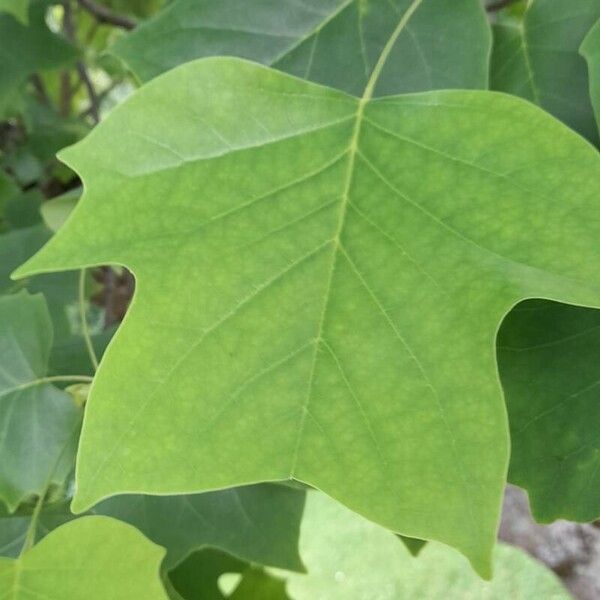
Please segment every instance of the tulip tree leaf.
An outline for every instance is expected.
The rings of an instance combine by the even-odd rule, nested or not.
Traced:
[[[15,96],[23,82],[33,73],[37,71],[57,68],[74,61],[77,56],[77,51],[72,45],[62,38],[49,30],[45,22],[46,2],[35,0],[31,4],[29,12],[29,24],[26,26],[7,13],[0,13],[0,77],[0,118],[5,117],[15,100]]]
[[[250,3],[246,0],[176,0],[154,18],[118,40],[111,51],[122,58],[142,81],[146,81],[176,66],[197,58],[221,55],[237,56],[272,66],[300,77],[360,95],[383,47],[399,18],[411,4],[410,0],[256,0]],[[379,79],[375,95],[449,88],[488,88],[488,61],[491,39],[488,23],[479,0],[454,0],[450,4],[433,0],[423,0],[419,9],[397,40],[389,60]]]
[[[159,567],[164,551],[150,542],[131,526],[106,517],[85,517],[63,525],[17,559],[0,559],[0,599],[5,600],[55,599],[65,600],[130,600],[137,598],[147,600],[167,600],[159,575]]]
[[[600,0],[571,0],[560,2],[553,0],[531,0],[522,22],[507,20],[494,25],[494,42],[491,67],[491,88],[524,97],[542,107],[594,142],[598,143],[598,133],[589,97],[587,68],[584,60],[579,54],[579,48],[585,36],[600,16]]]
[[[304,570],[297,549],[297,540],[304,504],[305,493],[281,485],[264,484],[200,494],[167,497],[133,496],[122,496],[109,499],[95,507],[92,512],[114,517],[132,524],[152,540],[168,550],[165,567],[172,568],[194,550],[207,546],[216,547],[247,561],[294,570]]]
[[[208,490],[260,481],[293,478],[320,488],[361,514],[409,537],[440,540],[462,550],[482,574],[488,574],[508,460],[508,430],[495,359],[495,334],[504,314],[521,299],[541,296],[584,305],[600,305],[598,230],[594,225],[600,182],[600,157],[587,143],[541,110],[516,98],[487,92],[449,91],[371,99],[372,90],[394,40],[393,35],[361,99],[234,58],[204,59],[181,66],[143,87],[62,158],[83,177],[87,191],[63,228],[16,276],[107,263],[126,264],[137,276],[136,296],[127,319],[105,355],[89,400],[80,449],[74,510],[82,511],[106,496],[133,490],[161,494]],[[409,9],[394,31],[398,36],[412,17]]]
[[[597,367],[600,356],[600,311],[540,301],[527,301],[510,313],[500,331],[498,342],[498,360],[505,391],[511,431],[511,458],[509,480],[527,489],[533,514],[539,522],[548,522],[561,518],[579,521],[590,521],[600,516],[600,435],[597,425],[600,415]]]
[[[0,298],[0,354],[2,361],[0,368],[0,499],[12,510],[30,495],[44,494],[50,483],[61,485],[72,470],[82,415],[67,393],[44,381],[52,340],[52,326],[47,308],[42,296],[30,296],[25,293]]]
[[[499,544],[495,549],[493,581],[485,583],[474,574],[465,559],[449,548],[437,543],[426,544],[416,560],[391,534],[375,524],[370,523],[319,493],[313,491],[307,495],[306,510],[301,529],[300,542],[301,555],[307,566],[307,574],[299,575],[277,571],[276,575],[287,580],[287,592],[290,600],[312,600],[316,598],[348,598],[364,600],[394,600],[407,598],[457,600],[469,598],[491,600],[529,600],[534,599],[570,600],[570,596],[553,573],[518,549]]]
[[[590,82],[590,92],[592,104],[595,112],[597,125],[600,127],[600,19],[585,38],[580,50],[582,54],[586,59],[588,63],[589,76]]]

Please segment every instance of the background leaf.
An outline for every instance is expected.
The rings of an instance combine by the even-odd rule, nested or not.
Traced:
[[[594,109],[598,126],[600,126],[600,21],[598,21],[588,34],[585,39],[580,49],[582,54],[588,62],[591,101]]]
[[[529,600],[538,599],[568,600],[570,596],[553,574],[519,550],[502,545],[496,546],[494,561],[494,580],[485,583],[475,575],[464,558],[439,543],[428,543],[415,560],[391,533],[357,516],[320,493],[312,492],[307,495],[305,518],[302,524],[300,541],[301,555],[307,566],[307,574],[299,575],[277,571],[277,576],[287,578],[287,594],[293,600],[313,600],[317,598],[350,598],[364,600],[396,600],[400,598],[417,598],[421,600],[463,600],[467,598],[491,600]]]
[[[45,495],[50,484],[62,485],[73,466],[82,413],[75,405],[69,395],[49,383],[44,382],[52,340],[51,321],[43,297],[21,294],[0,298],[0,354],[3,358],[0,368],[0,465],[0,497],[12,511],[29,495]]]
[[[294,75],[360,95],[382,49],[411,0],[318,0],[256,0],[251,5],[245,0],[175,0],[155,17],[116,42],[111,51],[124,60],[141,80],[146,81],[182,63],[207,56],[228,55],[245,58],[283,70]],[[376,88],[376,95],[448,88],[486,88],[488,81],[488,61],[491,39],[487,21],[479,0],[454,0],[450,3],[423,0],[408,26],[398,38]]]
[[[600,0],[570,0],[564,3],[553,0],[531,0],[522,22],[509,18],[493,26],[494,40],[491,68],[491,88],[523,97],[541,106],[595,143],[599,142],[598,133],[589,99],[587,72],[585,62],[579,54],[579,48],[585,36],[600,16]]]
[[[130,600],[137,598],[147,600],[168,600],[158,575],[163,550],[152,544],[132,527],[105,517],[86,517],[63,525],[17,559],[0,559],[0,582],[4,600],[28,600],[32,598],[59,598],[63,600],[108,600]]]

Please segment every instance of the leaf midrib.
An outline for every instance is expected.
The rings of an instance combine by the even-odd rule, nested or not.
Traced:
[[[359,101],[355,118],[355,122],[348,150],[348,159],[344,182],[344,189],[341,200],[335,234],[331,242],[333,246],[330,269],[321,313],[317,326],[314,345],[314,350],[308,382],[306,396],[301,411],[297,434],[293,451],[289,477],[293,478],[297,465],[302,438],[311,397],[320,344],[330,302],[332,282],[336,269],[340,252],[344,252],[340,239],[344,228],[355,169],[356,158],[359,152],[359,144],[365,108],[371,99],[378,80],[394,45],[423,0],[413,0],[400,19],[395,29],[383,49],[375,65]]]

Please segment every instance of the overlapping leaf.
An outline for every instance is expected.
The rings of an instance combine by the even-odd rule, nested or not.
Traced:
[[[586,37],[581,47],[581,52],[588,62],[591,101],[595,112],[597,124],[600,128],[600,22],[599,20]]]
[[[5,600],[55,599],[66,600],[130,600],[134,599],[155,600],[167,600],[159,575],[159,567],[164,551],[147,540],[132,527],[107,517],[85,517],[60,527],[35,546],[16,559],[0,559],[0,599]]]
[[[312,600],[316,598],[342,598],[366,600],[393,600],[402,599],[437,600],[463,600],[467,598],[493,600],[529,600],[538,599],[569,600],[570,596],[555,575],[519,550],[502,545],[496,546],[494,559],[495,577],[491,582],[484,582],[475,575],[462,557],[448,548],[436,543],[428,544],[416,559],[387,531],[364,520],[318,493],[309,493],[300,538],[301,555],[308,568],[307,575],[276,573],[287,579],[287,593],[292,600]]]
[[[185,62],[199,58],[220,55],[237,56],[272,66],[300,77],[360,95],[363,90],[381,51],[400,17],[411,4],[411,0],[271,0],[176,0],[154,18],[118,40],[111,50],[124,60],[139,78],[145,81]],[[487,21],[479,0],[454,0],[450,3],[433,0],[423,0],[417,12],[395,43],[391,57],[379,79],[374,95],[448,88],[486,88],[488,81],[488,60],[491,38]]]
[[[598,400],[598,361],[600,357],[600,311],[530,300],[511,312],[501,330],[499,338],[499,364],[505,389],[510,420],[512,453],[509,476],[511,481],[527,489],[535,519],[548,522],[560,517],[580,521],[594,520],[600,513],[600,467],[598,423],[600,419]]]
[[[29,495],[44,495],[51,484],[61,485],[72,469],[82,414],[69,395],[45,380],[52,339],[51,321],[43,297],[20,294],[0,298],[0,438],[0,498],[12,510]]]
[[[16,19],[25,25],[27,25],[28,20],[29,0],[0,0],[0,12],[5,12],[12,15]]]
[[[571,0],[560,2],[553,0],[531,0],[522,22],[506,20],[494,26],[494,47],[492,55],[491,78],[491,88],[523,97],[539,105],[597,144],[598,133],[589,99],[587,70],[584,59],[579,55],[579,48],[585,36],[600,16],[600,0]]]

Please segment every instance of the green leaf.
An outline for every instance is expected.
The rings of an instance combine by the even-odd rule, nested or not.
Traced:
[[[29,0],[0,0],[0,12],[5,12],[11,15],[24,25],[27,25],[28,21]]]
[[[409,551],[412,556],[418,556],[424,546],[427,542],[423,540],[416,538],[412,538],[405,536],[399,536],[399,537]]]
[[[510,480],[528,491],[533,514],[539,522],[548,522],[561,518],[579,521],[590,521],[600,516],[600,457],[597,448],[600,443],[598,392],[598,366],[600,359],[600,311],[540,301],[529,301],[519,306],[509,314],[500,331],[498,341],[498,360],[506,397],[511,433],[511,459],[509,475]]]
[[[0,118],[6,117],[14,103],[16,95],[28,76],[37,71],[57,68],[66,65],[75,60],[77,53],[76,49],[64,39],[52,33],[48,28],[45,22],[46,3],[39,0],[33,0],[29,13],[29,25],[26,26],[7,14],[0,14]]]
[[[130,600],[134,599],[155,600],[166,600],[167,598],[159,578],[159,567],[164,551],[147,540],[132,527],[106,517],[85,517],[62,526],[16,560],[0,558],[0,592],[2,600],[24,600],[48,598],[56,598],[62,600]]]
[[[223,552],[210,549],[206,549],[194,553],[169,573],[169,578],[176,591],[187,600],[222,600],[226,597],[219,588],[219,577],[224,574],[243,573],[249,569],[249,564]]]
[[[55,232],[62,226],[76,205],[81,195],[81,189],[77,188],[69,191],[61,195],[43,203],[41,207],[41,215],[48,228]]]
[[[571,598],[555,575],[522,551],[505,545],[497,545],[494,555],[494,579],[485,583],[474,574],[465,560],[454,551],[438,543],[427,544],[418,557],[413,558],[391,533],[361,518],[319,493],[308,493],[300,540],[301,555],[307,566],[307,575],[276,572],[287,579],[287,593],[292,600],[313,600],[317,598],[336,598],[368,600],[425,599],[463,600],[467,598],[493,600],[527,600],[540,599],[567,600]]]
[[[132,524],[155,542],[168,550],[164,567],[171,569],[194,550],[207,546],[216,547],[247,561],[299,571],[304,570],[297,551],[298,533],[303,510],[305,493],[279,485],[264,484],[200,494],[167,497],[135,496],[122,496],[109,499],[95,507],[92,512],[114,517]]]
[[[378,70],[360,100],[235,58],[191,62],[151,82],[118,108],[82,142],[62,156],[84,179],[87,191],[63,229],[18,272],[18,276],[95,264],[126,264],[137,276],[136,300],[104,359],[89,400],[80,451],[75,509],[81,511],[105,496],[133,490],[159,494],[208,490],[259,481],[294,478],[318,487],[367,517],[410,537],[441,540],[462,550],[481,573],[488,574],[508,460],[508,430],[495,359],[495,333],[503,317],[519,300],[539,296],[598,306],[600,297],[596,281],[600,260],[594,217],[600,182],[600,159],[592,147],[541,110],[517,98],[485,92],[447,91],[370,100]],[[396,28],[398,35],[410,18],[409,12]]]
[[[62,485],[73,467],[82,413],[75,405],[69,395],[55,387],[45,378],[52,337],[52,327],[49,314],[43,297],[20,294],[0,298],[0,354],[3,358],[0,373],[0,497],[12,511],[29,495],[44,495],[51,484]]]
[[[590,86],[590,92],[592,104],[595,112],[597,125],[600,127],[600,19],[586,37],[580,49],[581,54],[584,56],[588,63]]]
[[[411,0],[259,0],[250,3],[246,0],[177,0],[169,5],[153,19],[118,40],[110,50],[125,62],[142,81],[146,81],[174,67],[197,58],[221,55],[237,56],[272,66],[300,77],[360,95],[383,47],[401,16],[411,4]],[[449,4],[434,0],[424,0],[408,26],[398,38],[376,88],[375,95],[449,88],[488,88],[488,60],[491,42],[489,26],[479,0],[454,0]]]
[[[227,596],[230,600],[289,600],[289,597],[286,593],[284,581],[269,575],[263,570],[259,568],[250,568],[244,573],[240,582],[231,595]]]
[[[595,143],[600,142],[589,97],[587,71],[585,62],[578,52],[584,37],[600,16],[600,0],[531,0],[522,22],[507,20],[494,26],[494,42],[491,67],[491,88],[520,96],[539,105]]]
[[[10,513],[0,503],[0,556],[17,558],[21,552],[31,521],[31,517],[34,507],[22,505],[15,513]],[[53,530],[74,518],[67,505],[64,501],[45,503],[40,511],[32,541],[36,542]]]

